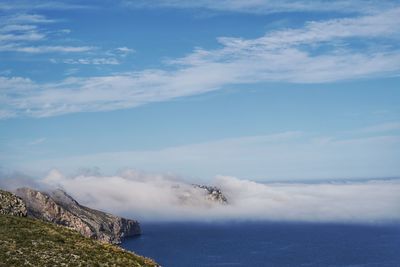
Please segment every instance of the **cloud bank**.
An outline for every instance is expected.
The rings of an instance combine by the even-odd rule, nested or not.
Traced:
[[[178,178],[170,175],[147,174],[129,170],[114,176],[106,176],[90,173],[67,177],[54,169],[41,181],[44,185],[63,188],[84,205],[114,213],[142,220],[197,220],[202,221],[225,220],[259,220],[282,221],[325,222],[350,222],[355,223],[400,222],[400,180],[384,180],[309,184],[301,183],[279,183],[263,184],[227,176],[217,176],[212,183],[221,188],[228,199],[229,204],[223,205],[206,199],[204,190],[198,189]]]

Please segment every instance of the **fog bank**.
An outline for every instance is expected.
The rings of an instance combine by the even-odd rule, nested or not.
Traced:
[[[228,200],[228,204],[224,205],[207,199],[206,192],[174,176],[158,174],[149,174],[128,170],[114,176],[105,176],[98,174],[83,174],[71,177],[67,177],[58,171],[54,170],[39,182],[45,187],[60,187],[65,190],[82,204],[97,209],[141,220],[164,220],[168,221],[185,220],[209,221],[216,220],[260,220],[283,221],[326,222],[345,222],[364,223],[387,222],[400,222],[400,179],[378,180],[310,184],[302,183],[275,183],[265,184],[227,176],[218,176],[213,179],[212,184],[219,187]]]

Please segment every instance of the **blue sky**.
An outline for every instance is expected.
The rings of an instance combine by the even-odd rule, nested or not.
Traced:
[[[227,1],[189,0],[125,1],[96,1],[1,1],[0,6],[0,166],[2,173],[20,172],[38,177],[55,168],[66,173],[75,173],[89,168],[110,174],[126,169],[175,174],[191,179],[208,180],[217,175],[231,175],[260,181],[396,177],[400,176],[400,1],[249,1],[237,0]]]

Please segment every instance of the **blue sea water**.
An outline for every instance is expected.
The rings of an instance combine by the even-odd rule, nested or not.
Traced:
[[[142,223],[143,234],[139,237],[127,239],[122,245],[125,249],[134,251],[142,255],[153,258],[164,267],[231,266],[271,266],[275,267],[284,266],[311,266],[391,267],[400,266],[400,225],[356,225],[334,224],[286,223],[279,223],[243,222],[241,223]]]

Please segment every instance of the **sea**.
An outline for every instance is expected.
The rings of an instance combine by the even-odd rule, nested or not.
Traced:
[[[156,261],[164,267],[170,267],[231,266],[236,267],[242,266],[261,267],[300,266],[311,267],[318,266],[379,267],[400,267],[400,225],[370,225],[319,223],[282,223],[260,222],[214,222],[210,223],[186,222],[147,222],[141,224],[143,235],[128,239],[121,245],[126,249],[151,258]]]

